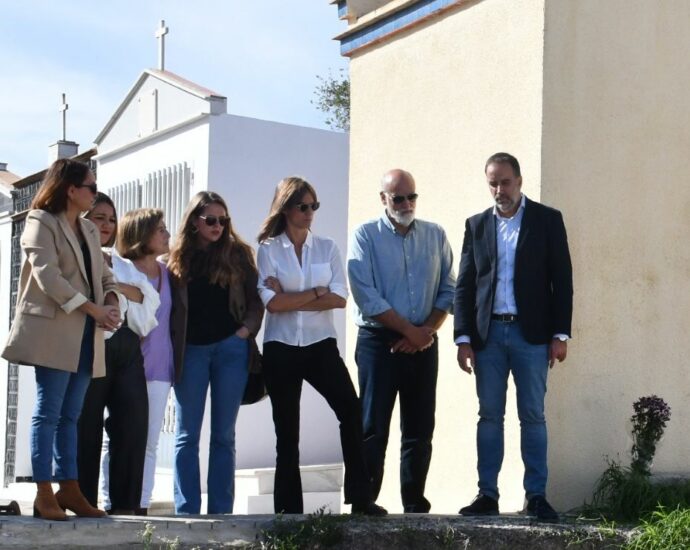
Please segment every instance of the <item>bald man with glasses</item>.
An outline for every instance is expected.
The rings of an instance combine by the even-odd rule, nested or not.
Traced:
[[[379,197],[385,209],[381,217],[358,227],[353,234],[348,259],[348,274],[355,305],[355,320],[359,328],[355,358],[357,365],[362,406],[365,453],[373,480],[374,500],[378,497],[384,473],[384,464],[392,414],[396,399],[400,397],[401,435],[400,483],[403,508],[405,513],[428,513],[432,504],[423,496],[432,450],[438,358],[437,331],[452,308],[455,282],[452,251],[443,229],[436,224],[414,219],[418,196],[413,176],[404,170],[394,169],[383,175]]]

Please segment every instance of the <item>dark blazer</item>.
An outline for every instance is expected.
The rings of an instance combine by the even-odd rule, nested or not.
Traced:
[[[554,209],[526,199],[516,250],[514,281],[514,289],[519,324],[525,339],[531,344],[544,344],[549,342],[554,334],[560,333],[570,335],[573,297],[572,270],[565,227],[561,213]],[[469,335],[474,349],[482,349],[486,344],[493,307],[497,278],[496,223],[492,207],[483,212],[467,219],[455,295],[454,312],[454,336]]]

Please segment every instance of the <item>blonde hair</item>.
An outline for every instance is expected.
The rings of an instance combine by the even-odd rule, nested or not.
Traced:
[[[218,241],[210,244],[204,255],[204,263],[200,271],[206,275],[212,284],[217,284],[223,287],[236,285],[244,282],[247,270],[256,271],[253,255],[253,249],[235,233],[230,218]],[[173,246],[171,250],[168,262],[168,268],[172,275],[182,281],[189,281],[192,258],[198,247],[197,235],[198,230],[194,223],[209,204],[216,204],[222,207],[229,217],[229,211],[225,202],[217,193],[209,191],[203,191],[196,194],[190,201],[185,211]]]
[[[118,225],[116,244],[116,248],[120,256],[131,260],[135,260],[151,254],[153,251],[148,247],[148,243],[154,235],[161,220],[163,220],[164,214],[161,209],[145,208],[131,210],[125,214]]]
[[[286,210],[300,203],[306,194],[311,194],[314,200],[317,201],[317,196],[313,186],[304,179],[298,176],[285,177],[280,181],[276,188],[268,217],[263,222],[258,238],[258,242],[261,243],[267,239],[278,235],[284,232],[286,228],[286,220],[284,214]]]

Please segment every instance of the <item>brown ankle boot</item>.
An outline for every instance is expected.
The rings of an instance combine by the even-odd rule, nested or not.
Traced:
[[[105,512],[91,506],[82,493],[76,480],[59,480],[60,489],[55,495],[58,504],[64,510],[68,509],[78,516],[82,517],[97,518],[106,516]]]
[[[59,505],[53,492],[51,482],[47,481],[43,482],[37,482],[37,495],[34,502],[33,511],[33,517],[56,521],[63,521],[67,520],[67,516]]]

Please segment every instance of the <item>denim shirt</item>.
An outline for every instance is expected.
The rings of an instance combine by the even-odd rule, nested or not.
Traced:
[[[444,230],[439,225],[421,220],[415,220],[405,235],[399,234],[385,212],[381,218],[363,224],[356,229],[352,237],[348,257],[348,273],[351,291],[355,304],[355,321],[358,326],[369,327],[382,327],[373,317],[391,309],[415,325],[422,325],[434,308],[447,312],[452,312],[455,282],[453,267],[453,255]]]

